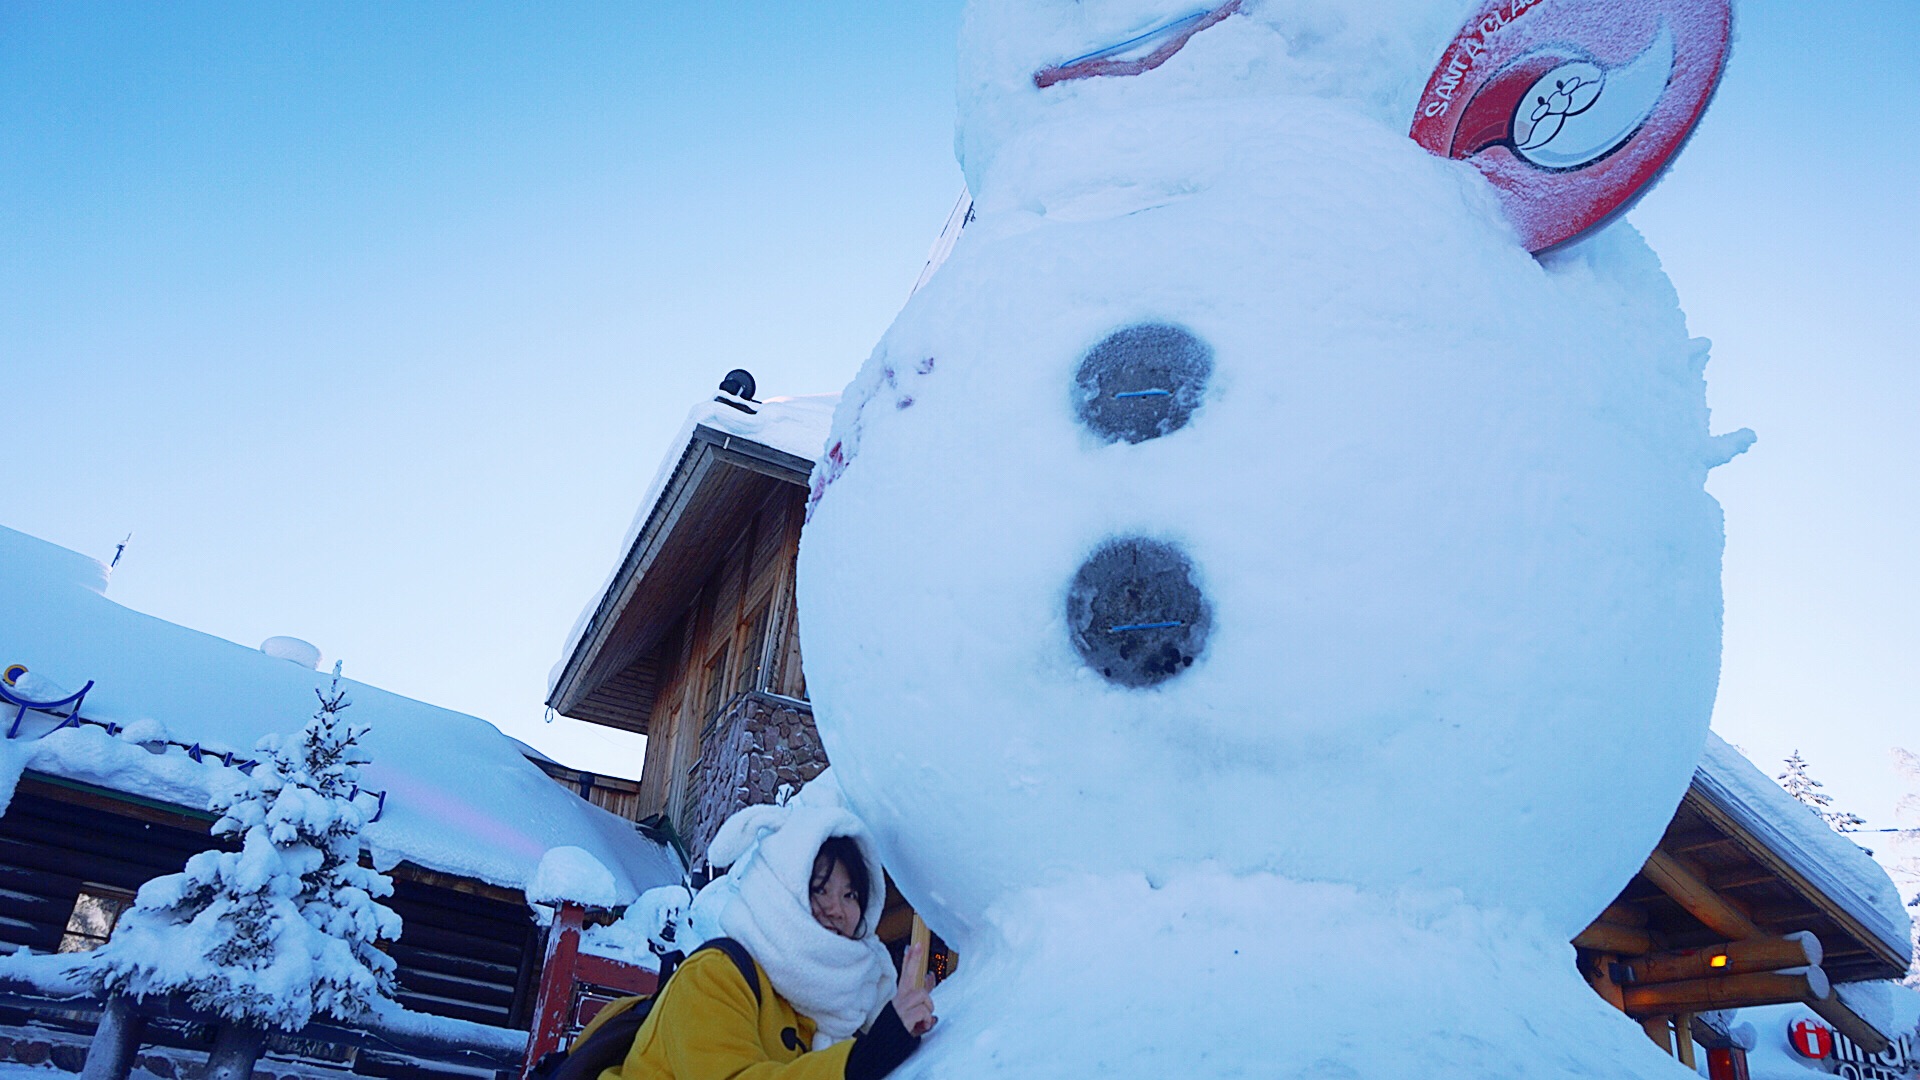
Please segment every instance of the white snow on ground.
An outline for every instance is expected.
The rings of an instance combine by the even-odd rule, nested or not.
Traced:
[[[838,393],[772,398],[756,404],[753,415],[714,400],[696,404],[670,445],[617,551],[605,582],[588,600],[573,624],[562,652],[549,674],[548,690],[551,694],[627,555],[642,532],[692,440],[696,428],[704,427],[717,432],[745,438],[812,462],[819,458],[839,399]]]
[[[23,663],[36,675],[73,691],[93,679],[82,715],[128,727],[118,738],[97,727],[72,727],[46,734],[59,720],[29,712],[17,741],[0,740],[0,795],[9,799],[21,769],[33,769],[187,807],[204,808],[211,792],[244,779],[210,755],[198,764],[176,747],[157,754],[136,740],[158,734],[248,759],[261,735],[297,732],[316,708],[315,691],[329,682],[327,674],[127,609],[103,596],[104,570],[96,561],[0,527],[0,664]],[[344,716],[371,731],[364,744],[372,762],[361,771],[365,789],[386,792],[385,808],[362,834],[381,869],[403,861],[508,887],[523,888],[546,852],[558,846],[579,846],[613,873],[617,902],[627,902],[648,888],[680,880],[681,868],[671,851],[642,837],[629,822],[573,796],[523,757],[512,740],[482,720],[343,679],[353,703]],[[361,797],[371,817],[375,800]]]
[[[1902,954],[1910,952],[1910,915],[1885,869],[1848,837],[1835,833],[1819,815],[1787,794],[1782,787],[1716,734],[1711,734],[1695,778],[1715,802],[1810,881],[1853,913],[1883,942]]]
[[[589,927],[582,935],[581,948],[584,952],[619,960],[653,971],[658,971],[660,954],[671,951],[689,952],[694,945],[688,910],[691,897],[685,887],[675,885],[651,889],[628,907],[619,920],[609,925]]]
[[[464,1020],[427,1014],[405,1009],[389,1000],[374,1003],[370,1010],[375,1016],[374,1026],[383,1032],[432,1039],[446,1043],[512,1054],[524,1054],[528,1035],[525,1031],[480,1024]]]

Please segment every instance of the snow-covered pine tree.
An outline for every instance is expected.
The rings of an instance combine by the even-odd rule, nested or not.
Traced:
[[[365,729],[355,730],[339,715],[348,705],[336,665],[332,687],[319,695],[320,708],[296,738],[268,735],[256,747],[262,757],[243,789],[213,800],[216,836],[241,835],[241,852],[205,851],[191,858],[183,872],[148,881],[108,942],[93,953],[91,967],[101,988],[120,995],[181,994],[194,1006],[243,1026],[296,1031],[318,1013],[349,1021],[393,988],[393,961],[376,947],[378,941],[398,938],[401,919],[377,900],[393,893],[389,878],[358,864],[363,814],[353,801]]]
[[[1920,821],[1920,755],[1896,746],[1892,751],[1897,769],[1912,785],[1896,806],[1895,818],[1905,826],[1896,833],[1893,842],[1907,852],[1892,868],[1895,881],[1908,898],[1908,908],[1920,908],[1920,827],[1915,827]],[[1920,989],[1920,917],[1915,917],[1912,928],[1913,958],[1908,973],[1902,981],[1905,986]]]
[[[1822,783],[1812,778],[1805,762],[1796,750],[1785,761],[1788,770],[1776,778],[1788,794],[1815,812],[1837,833],[1855,832],[1866,820],[1848,811],[1837,810],[1832,807],[1832,796],[1824,792]]]

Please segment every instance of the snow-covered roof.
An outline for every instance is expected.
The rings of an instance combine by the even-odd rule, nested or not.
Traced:
[[[1903,956],[1910,952],[1908,912],[1887,872],[1857,844],[1832,830],[1818,815],[1786,793],[1776,782],[1716,734],[1711,734],[1695,775],[1693,787],[1783,863],[1841,907],[1893,953]]]
[[[43,713],[27,712],[17,738],[0,740],[0,809],[10,800],[21,771],[28,769],[190,808],[205,808],[210,792],[238,780],[237,766],[264,734],[297,732],[317,707],[314,690],[326,686],[330,675],[122,607],[104,596],[108,571],[94,560],[0,526],[0,664],[22,664],[30,670],[23,687],[79,689],[91,679],[82,715],[123,730],[84,724],[53,730],[60,720]],[[621,904],[651,887],[680,881],[681,867],[671,850],[639,834],[631,823],[571,794],[525,757],[521,746],[483,720],[344,679],[352,704],[344,716],[371,730],[363,743],[372,761],[362,768],[362,785],[387,797],[363,835],[378,867],[405,862],[510,888],[523,889],[547,851],[560,846],[580,847],[613,871]],[[0,737],[16,715],[9,705],[0,712]],[[198,759],[166,741],[203,749]]]
[[[549,673],[548,689],[550,702],[576,652],[608,602],[608,596],[649,521],[653,519],[671,480],[697,439],[700,429],[763,446],[809,463],[816,461],[823,452],[839,393],[772,398],[755,404],[752,415],[716,399],[695,404],[662,460],[622,540],[604,583],[587,601],[573,625],[559,657]]]

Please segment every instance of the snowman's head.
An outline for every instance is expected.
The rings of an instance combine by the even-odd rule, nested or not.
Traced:
[[[1166,103],[1252,96],[1304,95],[1345,99],[1384,122],[1403,124],[1436,54],[1467,8],[1461,0],[971,0],[961,39],[957,149],[972,192],[982,194],[987,168],[1003,144],[1037,127],[1111,109],[1134,110]]]

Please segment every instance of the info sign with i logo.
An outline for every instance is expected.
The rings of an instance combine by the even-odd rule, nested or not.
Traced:
[[[1789,1023],[1786,1032],[1788,1042],[1797,1056],[1824,1066],[1830,1074],[1846,1080],[1911,1080],[1918,1075],[1910,1035],[1902,1035],[1883,1053],[1869,1054],[1851,1040],[1817,1019],[1803,1017]]]
[[[1433,154],[1472,163],[1496,187],[1509,220],[1530,252],[1541,252],[1577,238],[1621,214],[1657,180],[1704,112],[1726,64],[1733,31],[1730,0],[1635,0],[1606,4],[1585,0],[1492,0],[1471,17],[1445,51],[1421,98],[1409,134]]]

